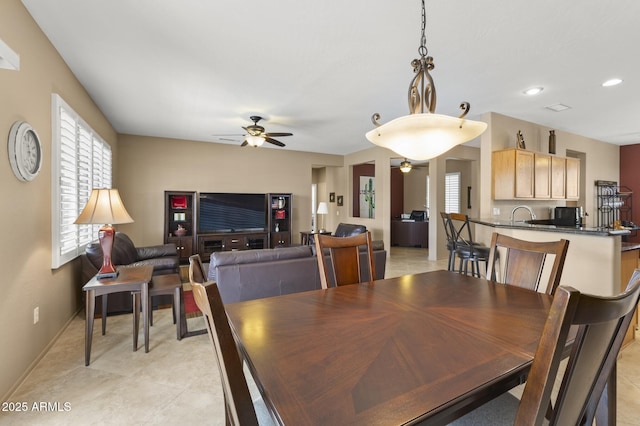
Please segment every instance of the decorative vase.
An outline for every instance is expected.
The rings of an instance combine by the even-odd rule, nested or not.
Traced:
[[[555,132],[554,130],[550,130],[549,139],[549,153],[552,154],[556,154],[556,137]]]

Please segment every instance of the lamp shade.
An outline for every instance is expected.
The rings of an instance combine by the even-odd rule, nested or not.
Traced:
[[[117,189],[93,189],[88,201],[83,210],[74,223],[77,224],[116,224],[131,223],[134,221],[126,210]]]
[[[471,140],[481,135],[488,128],[486,123],[463,119],[439,114],[427,113],[417,113],[397,118],[366,133],[366,138],[374,144],[391,150],[404,157],[416,160],[427,160],[438,156],[450,150],[455,146]]]
[[[328,206],[326,202],[320,202],[318,206],[317,213],[318,214],[328,214]]]

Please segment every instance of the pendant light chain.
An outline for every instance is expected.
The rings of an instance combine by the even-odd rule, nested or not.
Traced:
[[[428,50],[426,46],[426,37],[425,33],[426,23],[426,15],[425,0],[422,0],[422,17],[421,38],[421,42],[420,46],[418,50],[421,57],[426,57],[428,53]]]

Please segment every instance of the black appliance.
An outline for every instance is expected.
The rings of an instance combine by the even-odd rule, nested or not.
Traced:
[[[413,210],[411,214],[410,215],[410,220],[419,221],[426,221],[426,211],[417,210]]]
[[[555,226],[561,226],[582,227],[582,207],[555,207],[554,222]]]

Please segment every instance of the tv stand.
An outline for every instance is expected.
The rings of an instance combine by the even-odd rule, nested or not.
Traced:
[[[268,248],[269,233],[265,231],[261,232],[231,232],[207,234],[198,234],[198,252],[203,260],[208,259],[212,253],[220,251],[232,251]]]

